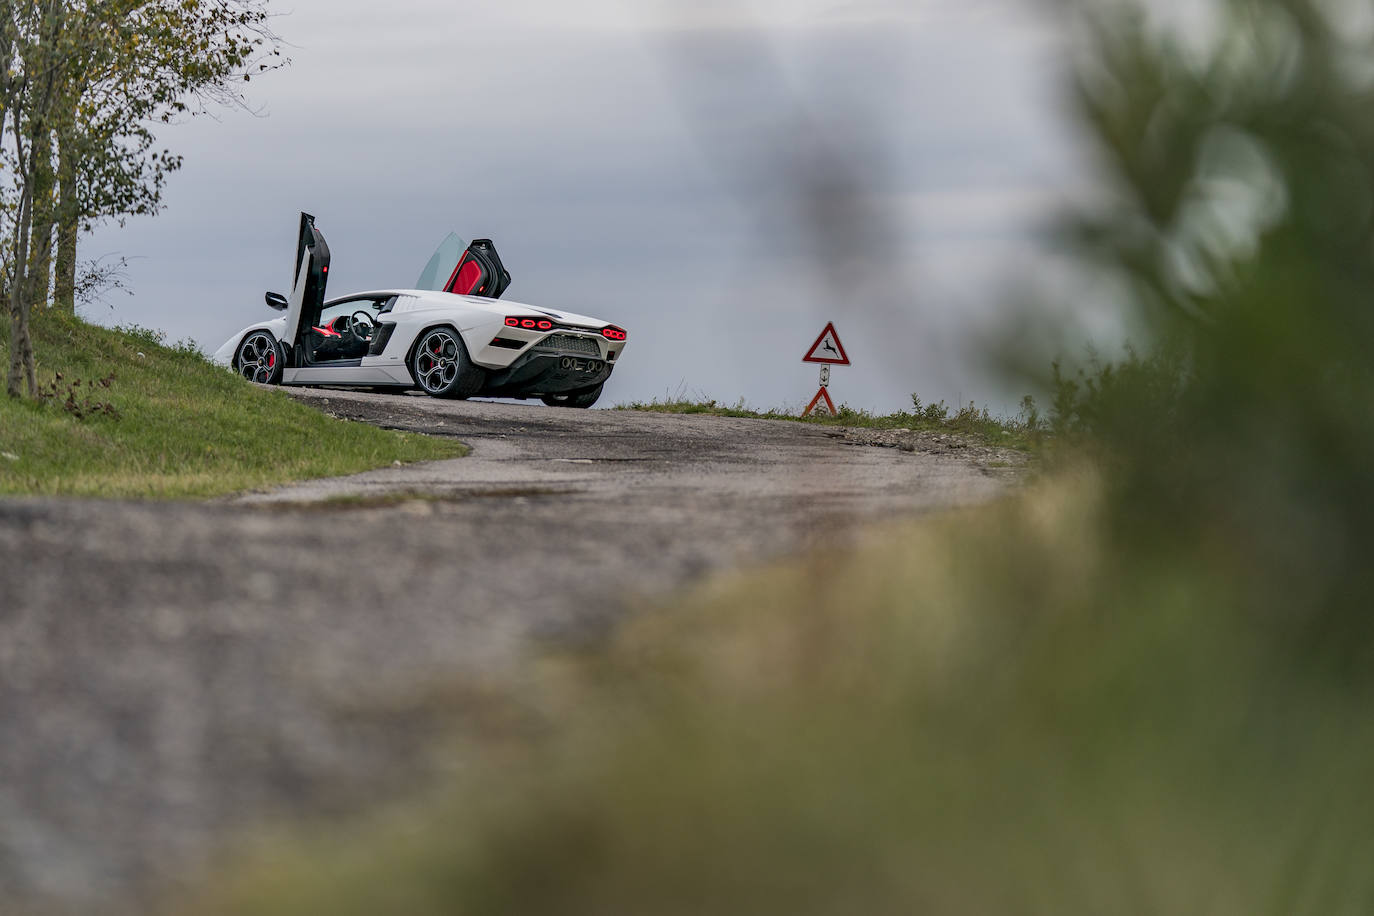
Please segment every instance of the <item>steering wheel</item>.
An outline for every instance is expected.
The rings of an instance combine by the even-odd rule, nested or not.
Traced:
[[[370,342],[375,325],[375,320],[369,312],[362,310],[357,310],[350,317],[350,325],[348,330],[359,343],[366,343]]]

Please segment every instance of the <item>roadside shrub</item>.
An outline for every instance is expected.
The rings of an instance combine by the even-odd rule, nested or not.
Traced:
[[[949,410],[943,400],[923,405],[922,401],[918,394],[912,393],[913,409],[915,416],[927,423],[944,423],[948,418]]]
[[[1025,395],[1020,403],[1016,421],[1026,430],[1032,433],[1039,433],[1042,428],[1042,416],[1033,396]]]
[[[161,330],[130,323],[118,325],[113,329],[129,338],[132,342],[154,348],[161,348],[165,346],[166,332]]]
[[[133,324],[118,325],[115,330],[125,335],[134,343],[147,348],[156,348],[176,357],[198,363],[205,363],[209,361],[207,356],[193,339],[188,337],[168,344],[166,332]]]
[[[1064,236],[1083,261],[1104,272],[1150,343],[1114,362],[1091,358],[1081,370],[1054,365],[1052,429],[1085,443],[1109,464],[1108,507],[1122,549],[1215,556],[1217,573],[1247,583],[1250,610],[1306,651],[1319,643],[1349,666],[1374,654],[1374,525],[1374,361],[1369,358],[1374,322],[1374,99],[1365,80],[1342,62],[1374,54],[1370,40],[1346,25],[1340,7],[1309,0],[1215,4],[1219,26],[1204,53],[1183,51],[1175,38],[1110,13],[1085,17],[1095,39],[1080,70],[1078,102],[1095,135],[1112,192],[1102,207],[1073,217]]]

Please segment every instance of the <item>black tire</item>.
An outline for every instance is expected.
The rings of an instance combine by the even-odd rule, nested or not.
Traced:
[[[604,383],[589,388],[564,394],[542,396],[541,400],[548,406],[557,406],[581,409],[591,408],[598,400],[603,390]]]
[[[283,370],[285,365],[285,353],[281,343],[267,330],[258,330],[247,333],[240,343],[234,358],[234,369],[247,380],[261,384],[277,385],[281,383]]]
[[[438,398],[464,399],[478,393],[486,379],[482,369],[472,364],[461,336],[450,327],[442,326],[427,330],[420,337],[410,359],[411,373],[421,390],[427,395]]]

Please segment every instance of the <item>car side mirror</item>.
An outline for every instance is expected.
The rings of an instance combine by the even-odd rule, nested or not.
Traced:
[[[271,308],[278,311],[285,311],[288,307],[288,301],[286,297],[279,293],[273,292],[267,292],[265,295],[266,304]]]

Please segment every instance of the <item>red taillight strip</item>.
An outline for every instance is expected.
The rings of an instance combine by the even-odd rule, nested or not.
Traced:
[[[504,326],[527,330],[550,331],[566,329],[582,333],[593,332],[591,328],[577,327],[565,327],[547,319],[539,319],[524,317],[511,316],[504,319]],[[604,338],[616,342],[626,341],[628,336],[625,330],[616,326],[608,326],[598,331]]]
[[[524,317],[507,317],[504,322],[507,327],[518,328],[529,330],[551,331],[559,327],[553,322],[547,319],[539,319]]]

